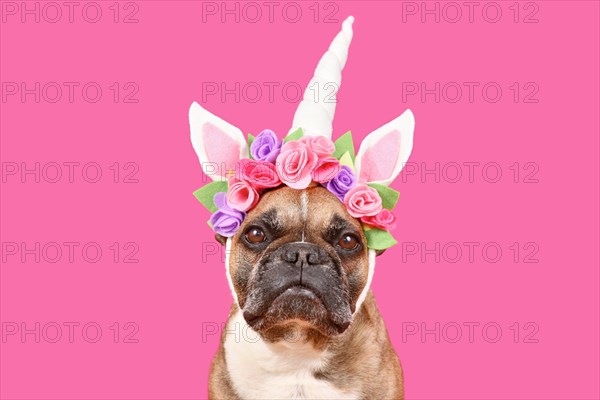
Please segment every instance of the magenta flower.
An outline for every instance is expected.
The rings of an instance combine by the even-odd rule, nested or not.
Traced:
[[[373,188],[366,185],[358,185],[349,191],[344,198],[344,203],[350,215],[356,218],[367,216],[373,216],[379,213],[382,209],[382,200],[377,191]]]

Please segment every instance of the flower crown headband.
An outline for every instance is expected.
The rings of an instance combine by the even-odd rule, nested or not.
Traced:
[[[352,35],[353,17],[344,20],[341,32],[335,37],[328,50],[322,57],[294,116],[293,127],[282,141],[271,130],[265,130],[256,137],[249,134],[247,141],[239,129],[207,111],[194,102],[189,113],[192,143],[201,163],[203,172],[215,181],[193,192],[197,199],[212,213],[209,224],[217,234],[227,237],[233,236],[242,224],[247,212],[257,204],[263,191],[285,185],[299,190],[319,183],[342,201],[350,215],[360,220],[367,240],[367,247],[374,250],[383,250],[397,243],[389,232],[395,225],[395,218],[392,212],[400,194],[388,185],[397,177],[412,151],[414,124],[413,114],[408,110],[397,118],[367,135],[355,156],[352,134],[348,132],[335,141],[331,140],[336,101],[320,99],[315,95],[332,86],[338,90]]]
[[[232,237],[240,227],[248,212],[257,204],[263,191],[285,185],[295,189],[304,189],[313,184],[320,184],[332,193],[344,203],[349,214],[362,222],[365,235],[367,239],[367,247],[378,250],[385,249],[397,243],[388,231],[395,226],[395,217],[391,211],[398,200],[399,193],[393,189],[377,183],[358,184],[354,169],[355,154],[351,132],[346,133],[334,143],[328,138],[321,136],[304,136],[301,128],[281,142],[272,130],[264,130],[255,139],[252,135],[248,135],[249,157],[236,161],[232,170],[227,172],[227,181],[213,182],[193,192],[197,199],[212,213],[209,224],[216,233],[226,237]]]

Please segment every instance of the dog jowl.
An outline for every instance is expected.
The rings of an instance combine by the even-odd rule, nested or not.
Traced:
[[[389,185],[398,175],[412,150],[414,119],[410,110],[366,136],[356,155],[346,139],[331,141],[335,103],[312,97],[317,91],[307,90],[297,110],[285,144],[269,130],[247,141],[240,130],[194,103],[189,111],[192,140],[204,172],[215,181],[197,192],[198,199],[213,212],[210,221],[218,239],[226,248],[226,274],[234,299],[219,349],[213,361],[209,381],[209,398],[214,399],[403,399],[403,376],[399,360],[392,346],[370,288],[377,256],[395,242],[389,232],[395,220],[391,211],[397,199]],[[351,16],[346,21],[318,65],[309,87],[339,86],[353,32]],[[243,326],[255,334],[251,340],[225,334]]]

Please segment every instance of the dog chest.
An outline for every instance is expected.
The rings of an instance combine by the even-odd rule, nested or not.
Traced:
[[[226,335],[224,346],[227,369],[232,383],[237,393],[244,399],[334,399],[346,400],[359,399],[359,394],[345,392],[338,389],[325,380],[315,378],[313,372],[324,366],[326,354],[315,351],[310,345],[289,343],[278,345],[269,344],[263,341],[257,333],[251,330],[238,312],[228,323],[228,332],[232,333]]]

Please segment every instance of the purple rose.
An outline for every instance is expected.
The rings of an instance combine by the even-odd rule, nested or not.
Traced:
[[[343,202],[345,194],[356,185],[357,181],[356,177],[350,167],[344,165],[336,176],[326,184],[326,188],[335,195]]]
[[[216,233],[226,237],[232,237],[241,225],[246,216],[245,212],[238,211],[231,208],[227,205],[226,194],[225,192],[217,192],[212,200],[218,209],[210,218],[210,223],[212,224],[213,228]]]
[[[274,163],[282,147],[283,141],[279,141],[277,137],[273,131],[265,129],[255,138],[250,147],[250,152],[254,160],[261,161],[265,161]]]

